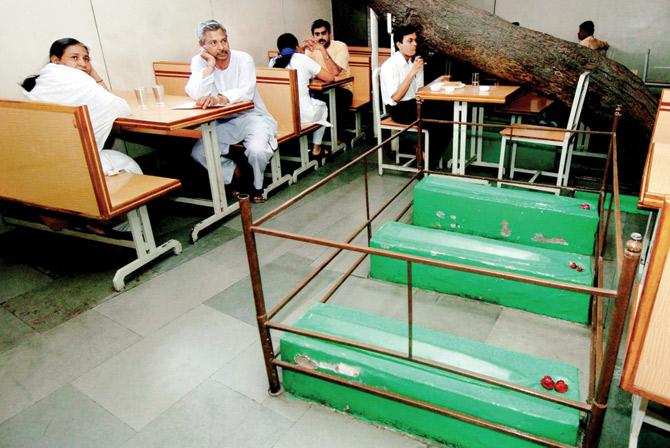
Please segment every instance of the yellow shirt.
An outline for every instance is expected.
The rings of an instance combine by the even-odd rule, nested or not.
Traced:
[[[349,63],[349,54],[347,45],[341,41],[331,40],[330,44],[327,49],[327,53],[342,70],[338,76],[340,77],[345,76],[350,76]],[[327,70],[326,64],[320,51],[314,51],[306,50],[305,54],[319,64],[323,69]],[[353,92],[353,82],[348,83],[341,86],[341,87]]]

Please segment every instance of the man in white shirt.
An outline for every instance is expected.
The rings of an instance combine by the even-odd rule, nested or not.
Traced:
[[[401,26],[394,33],[394,41],[397,51],[381,66],[380,77],[382,100],[387,106],[393,120],[399,123],[409,124],[416,120],[416,105],[415,94],[417,89],[423,85],[423,69],[424,61],[420,56],[416,56],[417,46],[417,29],[410,26]]]
[[[237,114],[231,118],[218,121],[216,126],[217,138],[220,151],[223,176],[226,184],[231,183],[237,164],[228,157],[230,145],[242,142],[245,149],[244,153],[253,173],[253,185],[250,192],[251,202],[262,202],[264,171],[277,146],[276,137],[276,122],[268,112],[256,88],[256,74],[254,61],[248,53],[230,49],[226,29],[215,20],[209,20],[198,24],[197,33],[201,52],[193,57],[191,63],[191,75],[185,89],[187,94],[195,100],[198,106],[204,108],[246,101],[253,101],[255,109]],[[191,154],[196,161],[206,167],[203,141],[199,140],[195,145]]]
[[[579,45],[590,48],[597,51],[604,56],[605,56],[608,49],[609,45],[606,41],[598,39],[594,37],[594,23],[590,20],[584,22],[580,24],[578,33]]]

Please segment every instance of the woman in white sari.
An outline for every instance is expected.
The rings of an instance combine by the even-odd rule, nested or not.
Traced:
[[[112,94],[108,89],[104,81],[91,65],[88,47],[75,39],[65,38],[54,42],[50,49],[50,62],[40,71],[39,75],[26,78],[22,84],[26,97],[32,100],[77,106],[87,105],[105,175],[113,175],[123,171],[140,174],[142,170],[136,162],[124,153],[103,148],[116,118],[130,113],[130,109],[125,100]]]

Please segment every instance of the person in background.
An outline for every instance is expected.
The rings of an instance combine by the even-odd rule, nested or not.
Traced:
[[[597,51],[604,56],[609,48],[609,44],[606,41],[598,39],[594,37],[594,23],[589,20],[580,24],[578,33],[579,45],[590,48]]]
[[[335,76],[323,68],[312,59],[303,54],[297,39],[293,34],[286,33],[279,36],[277,40],[277,48],[280,54],[269,62],[269,67],[295,69],[297,73],[301,124],[306,125],[317,123],[321,125],[317,130],[312,133],[313,148],[311,153],[313,157],[321,157],[321,143],[326,127],[331,125],[327,122],[328,110],[325,102],[310,96],[309,91],[309,83],[312,78],[317,78],[327,82],[335,80]]]
[[[122,172],[141,174],[142,170],[136,162],[126,154],[110,149],[103,149],[116,118],[130,113],[130,109],[125,100],[113,94],[109,91],[105,82],[92,66],[88,47],[74,38],[63,38],[52,43],[49,53],[49,63],[43,67],[39,75],[27,77],[21,85],[27,98],[34,101],[41,101],[74,106],[87,106],[97,145],[103,170],[105,175],[112,175]]]
[[[265,201],[262,195],[263,190],[264,172],[277,147],[276,134],[278,125],[267,110],[256,88],[256,71],[254,61],[250,55],[241,51],[231,50],[226,29],[216,20],[209,20],[200,23],[197,28],[197,37],[201,51],[193,57],[191,63],[191,75],[185,88],[186,93],[195,100],[198,107],[206,108],[253,100],[254,109],[236,114],[231,118],[218,121],[215,127],[221,156],[222,173],[226,184],[230,184],[236,172],[237,163],[229,156],[230,145],[242,142],[244,146],[244,156],[253,174],[250,189],[250,201],[257,203]],[[197,162],[206,167],[204,144],[201,138],[194,146],[191,155]],[[240,191],[232,191],[233,196],[238,196]]]
[[[325,70],[335,76],[350,76],[349,65],[349,53],[347,45],[343,42],[332,39],[331,26],[328,21],[321,19],[317,19],[312,23],[311,28],[312,37],[305,40],[304,45],[306,49],[305,54],[316,62]],[[335,88],[337,110],[330,113],[336,113],[336,115],[340,128],[344,125],[353,97],[353,83],[349,82]],[[325,95],[316,95],[320,100],[326,101]]]

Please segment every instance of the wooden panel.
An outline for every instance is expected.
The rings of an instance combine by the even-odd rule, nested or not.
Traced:
[[[298,97],[297,76],[295,70],[288,69],[261,67],[257,67],[257,88],[268,110],[278,123],[278,133],[283,135],[286,140],[286,134],[298,135],[300,127],[299,102]]]
[[[93,217],[99,217],[105,214],[105,195],[100,186],[101,172],[97,151],[85,107],[73,107],[34,102],[0,101],[0,187],[0,198],[16,201],[30,205]],[[96,200],[96,189],[100,194]]]
[[[363,105],[368,104],[371,100],[371,73],[370,56],[351,56],[349,61],[351,74],[354,78],[353,87],[353,94],[352,107],[360,107]]]
[[[180,182],[174,179],[145,175],[140,175],[128,173],[120,173],[116,175],[105,177],[107,187],[110,197],[112,211],[110,216],[115,216],[126,212],[180,187]]]
[[[364,56],[371,57],[372,51],[371,47],[353,46],[348,46],[350,56]],[[379,67],[391,56],[390,48],[379,48]]]
[[[667,253],[670,246],[670,201],[666,198],[661,214],[659,226],[646,277],[642,289],[642,293],[632,325],[631,338],[626,355],[621,385],[625,390],[666,405],[670,405],[670,378],[667,374],[670,369],[670,353],[668,349],[670,342],[670,275],[670,258]]]
[[[542,96],[534,92],[526,92],[516,97],[510,104],[499,109],[499,111],[512,114],[527,115],[533,115],[541,113],[545,109],[554,103],[554,100]]]
[[[663,165],[667,166],[668,156],[667,152],[670,148],[670,89],[664,89],[661,97],[647,157],[642,179],[641,185],[639,205],[648,208],[659,208],[663,206],[664,199],[665,195],[670,195],[670,183],[663,179]]]
[[[157,84],[163,85],[165,89],[165,94],[170,95],[176,95],[181,96],[185,95],[185,87],[190,75],[190,64],[183,62],[157,61],[153,63],[154,74]]]

